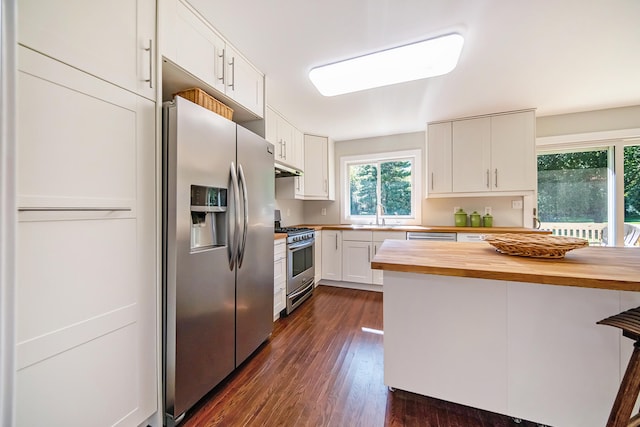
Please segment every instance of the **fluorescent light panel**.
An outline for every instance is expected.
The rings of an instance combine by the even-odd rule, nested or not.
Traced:
[[[332,96],[431,77],[447,74],[456,67],[463,46],[464,40],[460,34],[455,33],[351,59],[315,68],[310,71],[309,77],[321,94],[325,96]]]

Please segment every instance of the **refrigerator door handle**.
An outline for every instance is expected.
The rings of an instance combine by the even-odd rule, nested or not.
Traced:
[[[229,261],[229,266],[230,270],[234,269],[237,257],[239,234],[238,210],[239,204],[239,188],[235,165],[232,161],[230,168],[230,178],[229,183],[233,193],[234,217],[232,218],[229,211],[227,211],[226,231],[227,235],[227,253]],[[233,239],[231,239],[231,223],[233,220]]]
[[[242,236],[240,240],[240,244],[238,250],[238,261],[237,259],[238,268],[241,268],[245,251],[246,242],[247,236],[249,215],[248,200],[247,188],[246,181],[243,170],[242,165],[238,163],[238,178],[240,189],[242,192],[243,218],[242,227]]]

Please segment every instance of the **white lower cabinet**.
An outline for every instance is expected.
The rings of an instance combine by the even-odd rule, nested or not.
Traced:
[[[100,425],[139,426],[158,410],[158,308],[156,196],[155,103],[124,89],[21,46],[18,50],[18,160],[18,237],[16,310],[16,426],[56,425],[75,426]]]
[[[395,240],[406,240],[406,232],[388,231],[378,231],[373,233],[373,250],[372,259],[377,253],[377,252],[384,242],[384,241],[388,239]],[[383,270],[372,270],[372,281],[374,285],[383,285]]]
[[[382,270],[371,270],[371,261],[379,248],[386,239],[406,240],[406,232],[382,231],[343,231],[343,281],[368,284],[382,285],[383,281]]]
[[[338,230],[322,230],[322,264],[321,268],[322,274],[322,279],[340,281],[342,280],[342,232]]]
[[[274,241],[274,320],[278,319],[281,311],[286,308],[286,239],[279,239]]]
[[[372,284],[372,271],[370,267],[373,231],[343,231],[342,258],[342,265],[343,271],[342,280],[350,282]]]
[[[314,261],[315,277],[314,275],[315,286],[317,286],[322,277],[322,231],[318,229],[315,233],[314,252]]]

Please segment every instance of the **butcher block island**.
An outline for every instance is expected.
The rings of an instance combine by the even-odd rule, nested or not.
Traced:
[[[487,243],[465,243],[386,240],[371,262],[372,268],[384,270],[384,358],[385,384],[391,387],[554,426],[600,427],[605,425],[631,352],[633,341],[622,337],[619,329],[595,324],[600,320],[640,304],[640,248],[588,247],[569,251],[563,259],[546,259],[512,256],[499,253]]]

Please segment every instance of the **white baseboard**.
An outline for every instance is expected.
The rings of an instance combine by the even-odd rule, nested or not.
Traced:
[[[379,292],[383,291],[382,285],[378,285],[358,283],[353,282],[339,281],[327,280],[323,279],[317,283],[317,286],[323,285],[354,289],[361,290]]]

